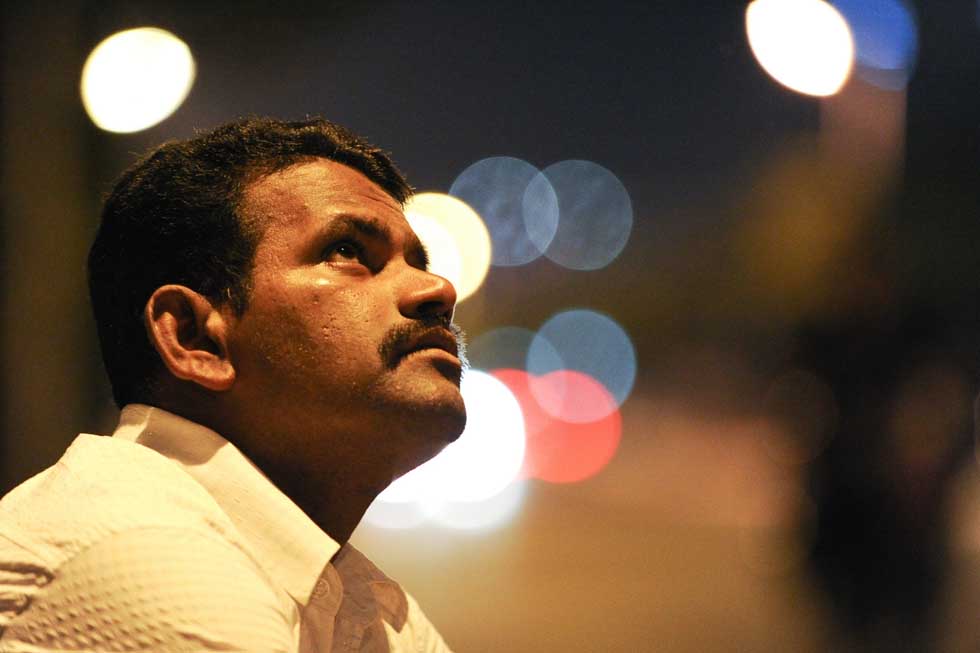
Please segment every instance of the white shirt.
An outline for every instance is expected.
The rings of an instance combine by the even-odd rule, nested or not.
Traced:
[[[401,651],[440,653],[449,649],[413,599],[354,548],[333,541],[232,444],[209,429],[156,407],[128,405],[112,438],[81,433],[55,465],[21,484],[0,501],[0,653],[39,653],[53,651],[239,651],[303,653]]]

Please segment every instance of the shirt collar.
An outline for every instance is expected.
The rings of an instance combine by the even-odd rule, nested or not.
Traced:
[[[162,409],[140,404],[130,404],[122,409],[119,425],[112,436],[144,445],[173,460],[207,490],[253,547],[267,571],[297,603],[306,606],[319,576],[341,547],[321,529],[259,470],[237,447],[212,430]]]

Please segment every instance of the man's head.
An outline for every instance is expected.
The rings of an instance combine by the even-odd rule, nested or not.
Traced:
[[[219,304],[227,303],[238,315],[246,309],[253,255],[265,225],[244,219],[239,211],[246,188],[257,179],[297,163],[319,157],[334,160],[359,170],[396,200],[403,203],[412,192],[405,179],[381,150],[374,148],[341,127],[320,119],[292,122],[264,119],[251,119],[228,124],[191,140],[166,143],[148,153],[123,173],[106,200],[98,233],[89,255],[89,286],[105,363],[117,405],[149,400],[155,376],[162,370],[159,357],[147,338],[143,322],[144,305],[156,288],[166,284],[183,284]]]
[[[256,118],[230,124],[188,141],[164,144],[126,171],[106,201],[99,231],[89,257],[89,282],[103,354],[117,404],[142,402],[219,415],[220,426],[233,433],[266,428],[270,442],[242,442],[260,458],[293,458],[310,444],[309,438],[327,432],[351,436],[331,443],[338,454],[356,455],[365,446],[380,448],[375,454],[388,456],[399,474],[430,456],[461,431],[466,416],[458,390],[460,367],[453,338],[447,336],[456,295],[449,282],[426,271],[426,255],[401,211],[411,189],[386,156],[342,128],[320,119],[292,123]],[[431,444],[405,447],[406,441],[427,439]],[[326,454],[313,447],[302,453],[312,458]],[[376,433],[380,436],[367,442],[356,434]]]

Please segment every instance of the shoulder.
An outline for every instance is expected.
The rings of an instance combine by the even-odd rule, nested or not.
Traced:
[[[0,531],[7,539],[33,554],[49,569],[56,569],[81,551],[115,534],[142,528],[186,528],[212,532],[232,542],[238,542],[240,538],[230,520],[204,488],[169,459],[142,445],[108,437],[83,434],[76,439],[57,463],[16,488],[0,501]]]
[[[60,566],[51,580],[36,590],[25,610],[0,627],[0,651],[10,648],[41,651],[70,649],[176,651],[193,650],[288,651],[292,649],[293,618],[283,597],[271,587],[255,563],[236,547],[210,533],[170,527],[145,527],[114,534],[83,550]]]

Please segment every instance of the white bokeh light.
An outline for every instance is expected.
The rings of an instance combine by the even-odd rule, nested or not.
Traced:
[[[186,98],[194,82],[196,68],[189,47],[174,34],[158,28],[144,27],[119,32],[102,41],[90,54],[83,68],[80,87],[83,104],[92,121],[103,130],[121,133],[129,133],[148,128],[162,121],[174,112]]]
[[[516,515],[523,504],[527,489],[527,480],[516,480],[508,485],[504,490],[484,500],[472,502],[443,502],[428,508],[429,517],[439,525],[457,530],[477,531],[491,529],[511,521]]]
[[[447,254],[445,258],[457,258],[460,262],[460,272],[457,279],[450,278],[456,289],[457,301],[462,301],[474,293],[483,282],[489,269],[492,251],[490,235],[480,215],[462,200],[443,193],[427,192],[414,195],[406,202],[405,213],[410,223],[427,220],[438,224],[451,239],[457,254]],[[419,237],[426,246],[433,260],[443,257],[437,250],[441,247],[438,242],[426,242],[420,232]]]
[[[383,526],[387,515],[392,515],[392,527],[398,528],[416,524],[415,516],[420,511],[444,522],[459,522],[461,528],[478,527],[481,523],[499,521],[492,514],[509,513],[512,500],[489,501],[503,492],[518,478],[523,463],[526,441],[524,418],[518,401],[506,385],[489,374],[471,369],[466,374],[460,387],[467,409],[467,425],[462,435],[435,458],[395,481],[375,501],[396,507],[380,507],[374,511],[370,523]]]
[[[469,369],[462,384],[462,391],[467,410],[467,425],[462,435],[431,462],[443,484],[442,496],[451,501],[464,502],[481,501],[498,494],[518,476],[523,462],[525,447],[525,432],[523,414],[516,398],[506,385],[489,374]]]
[[[462,279],[463,266],[461,254],[453,237],[439,222],[423,214],[415,213],[409,213],[405,215],[411,227],[425,247],[429,257],[429,271],[447,279],[458,289]]]
[[[846,20],[833,6],[821,0],[755,0],[747,6],[745,21],[748,40],[753,53],[764,70],[780,83],[797,92],[817,96],[833,95],[840,90],[850,75],[854,62],[855,52],[854,41]]]
[[[375,500],[363,516],[363,523],[379,528],[403,530],[415,528],[424,524],[429,517],[421,503],[412,501],[394,502]]]

